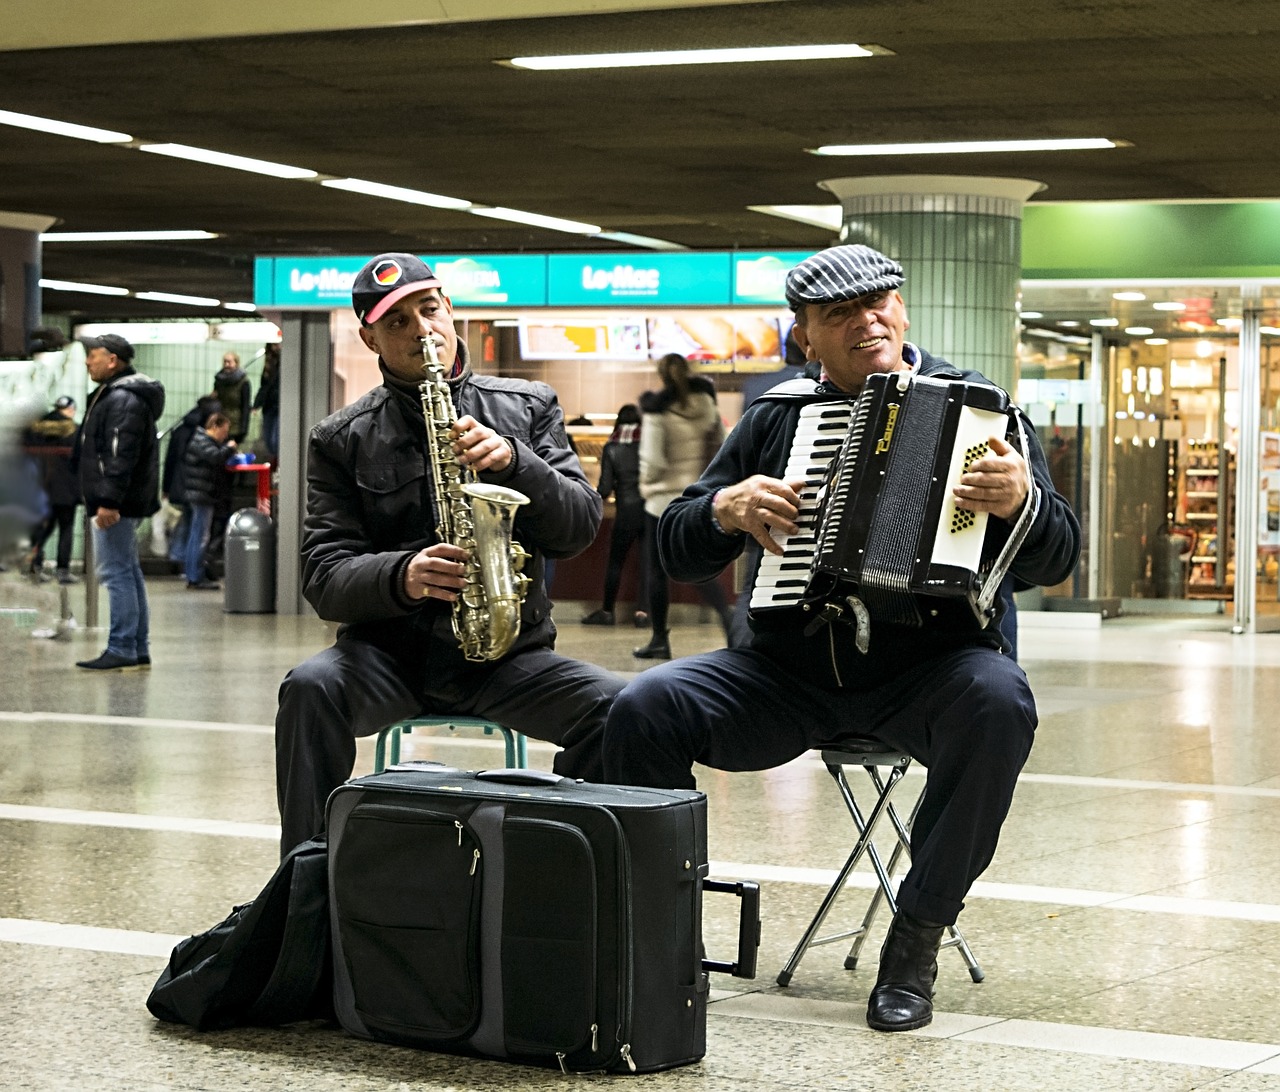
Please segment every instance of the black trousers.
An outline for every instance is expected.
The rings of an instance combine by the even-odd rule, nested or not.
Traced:
[[[356,737],[374,734],[396,721],[425,713],[466,715],[491,719],[512,730],[561,745],[552,768],[563,776],[602,781],[601,738],[608,709],[624,681],[610,671],[539,648],[516,652],[495,663],[472,664],[445,680],[423,682],[426,673],[406,669],[406,659],[345,634],[332,646],[290,671],[281,685],[276,727],[277,794],[282,826],[282,855],[323,829],[325,805],[330,792],[350,777],[356,759]]]
[[[68,570],[70,565],[74,532],[74,519],[77,505],[52,505],[50,514],[42,521],[33,538],[33,544],[35,551],[33,561],[36,567],[44,563],[44,547],[56,527],[58,534],[58,540],[56,565],[58,570]]]
[[[657,544],[657,530],[659,518],[645,512],[645,552],[649,598],[650,622],[654,637],[660,639],[666,636],[669,629],[668,623],[670,592],[669,579],[662,567]],[[725,631],[726,641],[730,641],[732,634],[732,614],[726,594],[716,578],[694,584],[702,600],[715,610]]]
[[[607,611],[614,611],[626,559],[632,548],[637,542],[641,542],[645,527],[644,514],[640,513],[634,516],[620,514],[615,519],[612,530],[605,578],[602,608]],[[642,546],[638,602],[647,606],[647,591],[648,577],[645,551]]]
[[[891,682],[869,691],[828,690],[799,683],[771,659],[752,649],[730,648],[672,661],[643,671],[614,702],[604,736],[605,779],[611,782],[669,788],[694,788],[693,763],[730,771],[770,769],[851,734],[876,737],[912,755],[929,770],[924,795],[912,832],[912,863],[899,888],[899,906],[916,917],[937,923],[954,924],[971,885],[990,862],[1037,724],[1035,704],[1023,672],[1013,660],[989,648],[970,648],[921,662]]]

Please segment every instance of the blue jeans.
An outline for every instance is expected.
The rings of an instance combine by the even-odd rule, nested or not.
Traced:
[[[212,522],[213,508],[212,504],[188,504],[191,517],[185,548],[185,573],[187,582],[195,584],[203,582],[207,575],[204,557],[208,544]]]
[[[180,517],[170,533],[168,557],[170,561],[184,563],[186,552],[186,544],[189,536],[190,522],[190,506],[182,503]]]
[[[93,525],[92,531],[98,581],[108,590],[110,619],[107,652],[128,659],[149,655],[149,609],[143,573],[138,558],[136,534],[139,519],[122,517],[116,524],[104,531]]]

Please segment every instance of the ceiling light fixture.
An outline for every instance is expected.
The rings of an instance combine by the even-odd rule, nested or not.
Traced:
[[[145,300],[167,302],[199,306],[221,306],[221,301],[211,298],[161,292],[135,292],[135,298]]]
[[[224,309],[247,312],[256,312],[258,309],[254,303],[246,302],[223,302],[222,305]]]
[[[1182,311],[1186,309],[1186,304],[1178,301],[1157,301],[1152,304],[1153,309],[1161,311]]]
[[[1020,317],[1025,320],[1032,319],[1039,319],[1043,318],[1043,313],[1038,311],[1024,311],[1020,313]]]
[[[201,230],[142,230],[134,231],[47,232],[40,235],[40,242],[44,244],[57,243],[141,242],[166,241],[192,241],[219,238],[219,234]]]
[[[840,205],[756,205],[748,206],[749,210],[824,228],[837,233],[843,222],[843,213]]]
[[[1128,142],[1101,138],[1068,138],[1064,139],[1043,139],[867,144],[829,145],[807,150],[812,154],[824,156],[880,156],[984,153],[1030,151],[1058,151],[1099,149],[1129,146]]]
[[[576,234],[599,235],[604,230],[600,226],[503,207],[484,207],[474,206],[467,210],[476,215]]]
[[[472,202],[465,200],[414,189],[351,178],[323,179],[320,184],[326,187],[381,198],[400,201],[412,204],[455,210],[468,210],[472,208]]]
[[[1125,333],[1134,336],[1142,336],[1154,334],[1154,329],[1149,327],[1141,326],[1125,327]]]
[[[129,134],[4,110],[0,110],[0,124],[105,144],[129,144],[135,139]]]
[[[1089,320],[1089,324],[1094,327],[1105,328],[1115,327],[1119,325],[1119,319],[1113,318],[1100,318]]]
[[[113,296],[126,296],[130,294],[128,289],[94,284],[42,278],[39,282],[40,288],[56,291],[77,292],[89,294]]]
[[[201,163],[230,168],[283,179],[312,179],[318,177],[318,173],[308,169],[176,143],[141,144],[138,150]]]
[[[514,57],[497,63],[528,70],[547,71],[659,66],[773,62],[858,58],[893,54],[882,47],[860,45],[852,43],[705,49],[644,51],[612,53]]]
[[[1144,340],[1144,344],[1155,346],[1166,345],[1170,343],[1167,338],[1155,337],[1149,337]]]
[[[1113,299],[1119,301],[1130,301],[1134,302],[1146,300],[1146,297],[1144,293],[1136,291],[1120,291],[1112,294]]]

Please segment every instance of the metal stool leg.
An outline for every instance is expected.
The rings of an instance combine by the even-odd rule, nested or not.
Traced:
[[[896,766],[891,770],[887,783],[889,790],[881,794],[866,821],[860,828],[860,836],[836,879],[785,966],[777,977],[778,984],[784,986],[788,985],[803,956],[810,947],[845,939],[853,935],[853,930],[821,938],[817,937],[817,933],[842,890],[848,878],[870,844],[875,827],[889,803],[890,793],[905,772],[905,766]]]

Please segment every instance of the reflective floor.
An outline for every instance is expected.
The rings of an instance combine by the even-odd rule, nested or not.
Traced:
[[[713,874],[761,880],[763,928],[759,978],[748,984],[716,974],[703,1063],[643,1079],[652,1087],[750,1092],[767,1089],[1280,1089],[1280,863],[1280,636],[1232,637],[1221,618],[1110,621],[1094,629],[1026,616],[1021,657],[1040,701],[1041,728],[997,856],[959,921],[987,975],[975,985],[955,951],[941,953],[935,1023],[918,1033],[877,1035],[862,1020],[883,922],[855,972],[843,970],[843,945],[812,949],[785,990],[774,980],[849,847],[852,829],[831,781],[814,755],[765,774],[700,773],[710,804]],[[178,579],[152,579],[153,670],[96,676],[71,666],[104,647],[103,633],[86,630],[83,587],[70,589],[76,628],[58,627],[58,592],[0,573],[0,1074],[4,1089],[474,1089],[562,1085],[561,1074],[369,1044],[320,1025],[201,1034],[155,1023],[143,1003],[175,940],[208,927],[260,890],[277,860],[271,726],[278,680],[291,665],[330,642],[330,628],[314,619],[224,614],[220,595],[186,590]],[[628,674],[643,631],[581,627],[582,603],[557,607],[562,650]],[[405,753],[475,768],[502,764],[499,741],[411,736]],[[709,900],[705,932],[709,953],[727,958],[736,932],[730,900]],[[715,647],[720,628],[691,618],[672,632],[677,654]],[[870,880],[859,874],[836,908],[841,925],[860,919]],[[531,764],[548,768],[551,749],[532,743]],[[372,742],[361,744],[358,773],[371,768]],[[922,782],[913,770],[903,797]]]

